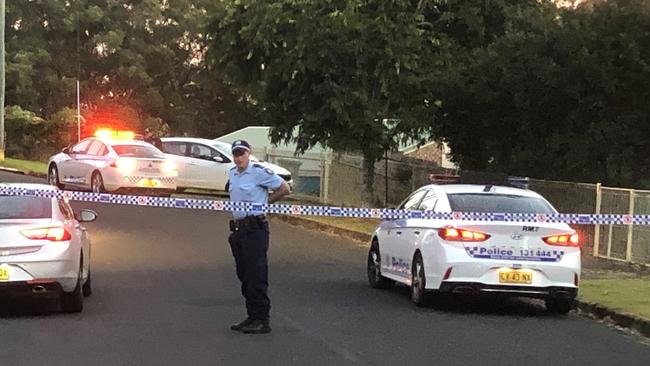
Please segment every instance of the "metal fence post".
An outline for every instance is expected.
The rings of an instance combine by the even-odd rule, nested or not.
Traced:
[[[632,259],[633,232],[634,226],[635,225],[629,224],[628,227],[627,241],[626,256],[626,261],[631,263]],[[629,202],[629,215],[634,215],[635,195],[635,191],[630,189]]]
[[[593,257],[599,257],[600,234],[600,225],[596,223],[594,232],[594,236]],[[595,214],[601,214],[602,196],[602,187],[601,183],[596,183],[596,203]]]

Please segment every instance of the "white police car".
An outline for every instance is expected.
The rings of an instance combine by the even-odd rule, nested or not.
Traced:
[[[579,237],[575,230],[563,223],[497,222],[426,219],[396,219],[383,221],[374,232],[368,256],[367,268],[370,285],[376,288],[388,288],[399,282],[411,287],[411,299],[419,306],[429,291],[470,294],[497,293],[545,299],[548,311],[563,314],[570,311],[577,293],[581,270]],[[557,213],[550,203],[537,193],[527,190],[502,186],[456,184],[442,185],[434,184],[422,187],[413,193],[400,205],[399,209],[446,213],[459,212],[532,213],[543,215]]]
[[[177,188],[178,167],[174,162],[166,158],[164,154],[151,144],[141,141],[135,140],[133,132],[125,131],[100,130],[95,133],[96,137],[84,139],[74,146],[66,148],[49,159],[48,166],[48,183],[62,189],[65,187],[89,189],[96,193],[106,193],[150,194],[165,196],[170,196]]]

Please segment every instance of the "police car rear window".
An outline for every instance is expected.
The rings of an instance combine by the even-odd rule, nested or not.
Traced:
[[[0,196],[0,219],[33,219],[52,218],[52,203],[51,198],[32,197],[20,196]]]
[[[457,194],[448,194],[450,204],[452,212],[483,212],[506,213],[525,213],[548,214],[554,214],[555,212],[551,206],[543,200],[535,197],[520,196],[514,195],[489,194],[467,193],[459,193]]]
[[[118,155],[122,157],[145,158],[153,158],[162,159],[165,157],[161,151],[152,146],[140,145],[112,145],[112,147]]]

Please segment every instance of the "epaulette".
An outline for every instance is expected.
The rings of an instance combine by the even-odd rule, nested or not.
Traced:
[[[253,166],[257,168],[263,169],[266,173],[270,175],[274,175],[275,174],[274,171],[269,168],[263,166],[259,164],[254,163]]]

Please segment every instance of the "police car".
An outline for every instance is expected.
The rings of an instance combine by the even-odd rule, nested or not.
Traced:
[[[65,187],[87,189],[97,193],[111,192],[115,193],[148,194],[168,196],[177,190],[177,165],[172,161],[166,158],[162,152],[152,145],[142,141],[134,140],[134,134],[127,131],[120,131],[100,130],[95,133],[95,137],[84,139],[72,147],[64,148],[62,152],[51,157],[48,163],[48,183],[61,188]]]
[[[460,293],[464,294],[497,293],[545,299],[547,310],[554,313],[564,314],[570,311],[577,293],[581,270],[580,238],[577,232],[565,223],[498,222],[428,219],[397,219],[382,221],[373,234],[367,261],[367,269],[370,285],[375,288],[388,288],[399,282],[411,287],[411,300],[421,306],[429,292]],[[419,188],[403,201],[398,209],[456,213],[471,212],[557,214],[550,203],[538,194],[529,190],[503,186],[468,184],[433,184]]]

